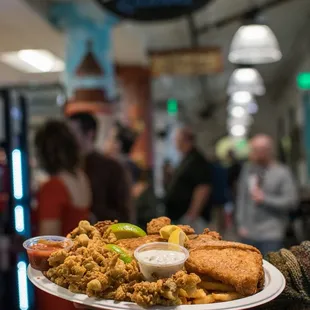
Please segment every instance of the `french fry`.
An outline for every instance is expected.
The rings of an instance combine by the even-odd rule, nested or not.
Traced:
[[[184,289],[180,289],[179,292],[179,296],[182,297],[188,298],[189,297],[187,293]]]
[[[230,292],[226,293],[212,293],[212,298],[217,302],[223,302],[230,301],[242,298],[243,296],[241,294],[234,292]]]
[[[190,299],[191,298],[196,299],[200,299],[205,297],[207,296],[204,290],[202,289],[198,289],[192,293],[188,295]]]
[[[207,304],[214,303],[215,301],[215,300],[212,295],[206,295],[206,296],[202,298],[198,298],[193,300],[193,304]]]
[[[202,281],[199,285],[204,289],[210,291],[230,292],[234,292],[235,291],[234,287],[231,286],[223,283],[215,282]]]

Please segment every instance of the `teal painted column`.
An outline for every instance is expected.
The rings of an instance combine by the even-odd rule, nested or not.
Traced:
[[[93,3],[89,1],[85,1],[87,3],[60,3],[53,6],[49,16],[52,23],[65,32],[66,44],[65,56],[66,68],[63,76],[63,80],[67,90],[67,94],[69,98],[73,95],[75,90],[79,88],[88,89],[103,89],[107,95],[108,99],[114,99],[116,89],[115,84],[111,33],[114,26],[118,21],[118,19],[104,12]],[[103,72],[102,76],[77,77],[75,74],[77,68],[81,62],[88,50],[88,43],[91,42],[92,52]]]
[[[303,100],[304,120],[304,125],[303,123],[304,131],[304,139],[305,151],[307,167],[307,183],[309,183],[310,177],[310,92],[308,91],[307,91],[303,93]]]

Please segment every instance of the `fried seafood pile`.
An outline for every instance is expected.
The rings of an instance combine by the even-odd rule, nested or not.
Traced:
[[[262,257],[259,251],[253,247],[237,243],[222,241],[218,233],[207,230],[201,235],[196,235],[193,229],[189,226],[179,226],[188,237],[185,247],[190,251],[190,256],[185,265],[185,269],[178,272],[169,279],[160,279],[155,282],[144,281],[137,262],[134,258],[127,264],[120,258],[120,254],[107,249],[106,244],[114,244],[122,248],[131,255],[136,248],[146,243],[153,242],[164,242],[159,233],[160,229],[171,224],[170,218],[162,217],[152,220],[147,226],[147,236],[142,237],[118,240],[108,227],[118,222],[104,221],[92,226],[86,221],[80,222],[78,227],[67,236],[73,240],[74,244],[70,251],[61,250],[52,254],[49,259],[50,268],[45,274],[51,281],[75,293],[83,293],[91,297],[121,301],[134,302],[144,307],[156,305],[172,306],[183,304],[204,304],[237,299],[254,294],[262,288],[264,280],[264,275],[262,265]]]

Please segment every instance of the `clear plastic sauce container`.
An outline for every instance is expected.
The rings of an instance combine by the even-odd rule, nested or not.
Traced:
[[[141,246],[135,250],[134,255],[137,260],[139,264],[140,270],[147,281],[155,281],[158,279],[167,278],[171,276],[183,268],[185,261],[188,259],[189,253],[184,247],[175,244],[160,242],[156,242],[152,243],[149,243]]]
[[[24,248],[26,249],[31,267],[37,270],[43,271],[47,271],[50,267],[48,261],[49,258],[52,253],[62,249],[69,250],[73,244],[72,240],[64,237],[58,236],[39,236],[26,240],[23,244]]]

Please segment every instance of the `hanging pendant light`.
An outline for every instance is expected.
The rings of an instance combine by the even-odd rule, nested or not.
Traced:
[[[234,137],[244,137],[247,133],[247,128],[243,125],[239,124],[235,124],[237,125],[233,125],[230,129],[229,127],[229,134]]]
[[[248,67],[249,68],[239,68],[235,69],[231,76],[229,80],[227,91],[227,95],[231,95],[236,92],[241,91],[245,91],[249,92],[254,95],[261,96],[265,94],[265,88],[263,80],[260,74],[257,69]]]
[[[261,64],[272,63],[278,61],[282,58],[282,54],[280,50],[278,42],[276,37],[272,31],[267,25],[255,24],[248,24],[240,27],[234,36],[231,44],[229,56],[228,57],[230,62],[238,64]]]
[[[236,118],[241,118],[248,114],[247,107],[242,106],[238,105],[228,106],[228,112],[229,116]]]
[[[247,106],[249,103],[254,102],[255,102],[255,100],[251,93],[247,91],[237,91],[231,95],[229,102],[229,106],[239,105],[243,106]]]

